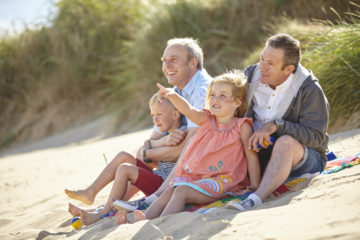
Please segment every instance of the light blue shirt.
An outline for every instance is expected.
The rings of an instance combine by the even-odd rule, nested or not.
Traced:
[[[212,78],[207,72],[205,69],[199,69],[193,76],[183,89],[181,92],[176,86],[174,88],[177,93],[186,99],[189,103],[191,105],[197,109],[203,109],[205,106],[207,89],[210,83],[213,79]],[[187,118],[186,119],[185,117],[186,121],[187,128],[198,127],[198,126]],[[159,131],[156,126],[154,126],[154,130],[159,133],[164,134]]]

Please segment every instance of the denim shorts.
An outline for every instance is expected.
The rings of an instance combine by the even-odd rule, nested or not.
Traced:
[[[302,160],[294,166],[292,167],[291,172],[289,178],[296,177],[300,176],[307,173],[314,173],[323,171],[325,166],[323,158],[319,152],[314,149],[304,146],[304,155]]]
[[[303,144],[304,150],[304,155],[302,160],[294,166],[292,167],[289,178],[296,177],[300,176],[307,173],[314,173],[323,171],[325,166],[325,161],[322,156],[317,150],[310,148],[309,148],[304,145]],[[258,153],[260,164],[261,176],[263,176],[264,172],[269,161],[272,153],[273,148],[274,144],[268,147],[270,148],[260,150]],[[275,136],[275,142],[277,138]]]

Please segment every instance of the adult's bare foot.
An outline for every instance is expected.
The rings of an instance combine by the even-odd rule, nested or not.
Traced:
[[[145,220],[146,218],[145,214],[141,211],[139,210],[137,210],[133,212],[135,218],[135,222],[142,221],[140,220]]]
[[[123,224],[128,223],[127,218],[127,211],[125,210],[119,210],[116,215],[115,218],[116,224],[120,225]]]
[[[64,191],[70,198],[78,200],[88,205],[91,205],[94,201],[94,194],[90,191],[92,190],[80,190],[74,191],[66,189]]]
[[[101,220],[101,212],[93,212],[81,211],[81,212],[80,216],[82,224],[87,225],[93,224],[94,223],[100,220]]]
[[[87,212],[93,212],[97,209],[92,208],[90,209],[85,209],[75,205],[71,203],[69,203],[68,210],[68,211],[71,215],[75,217],[76,216],[80,216],[82,211]]]

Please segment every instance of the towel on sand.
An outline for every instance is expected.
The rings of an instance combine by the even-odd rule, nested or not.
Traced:
[[[360,153],[355,156],[340,158],[336,158],[333,160],[328,160],[327,164],[324,171],[320,173],[308,174],[302,176],[297,178],[289,179],[272,193],[268,198],[267,201],[276,198],[285,193],[291,191],[296,191],[299,186],[303,183],[320,174],[330,174],[338,172],[348,167],[351,167],[360,163]],[[228,201],[234,200],[241,201],[247,198],[250,193],[244,195],[233,197],[225,198],[205,206],[194,205],[190,205],[186,206],[185,211],[196,211],[200,213],[207,213],[212,211],[217,208],[220,208],[225,206]],[[330,156],[333,156],[333,153],[330,153]]]

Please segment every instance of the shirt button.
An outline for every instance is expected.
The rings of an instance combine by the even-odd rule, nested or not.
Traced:
[[[275,96],[274,92],[272,95],[273,96]]]
[[[270,109],[270,106],[266,107],[269,109]]]

